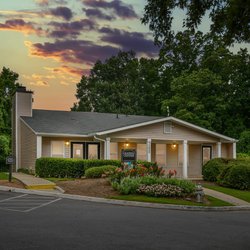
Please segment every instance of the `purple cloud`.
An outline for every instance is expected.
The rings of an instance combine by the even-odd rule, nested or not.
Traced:
[[[58,40],[53,43],[47,42],[43,44],[39,43],[33,44],[27,44],[30,48],[30,53],[34,56],[46,58],[50,58],[67,63],[71,62],[74,63],[78,63],[92,65],[98,60],[104,60],[109,57],[118,53],[119,49],[113,47],[108,45],[106,46],[97,45],[92,42],[83,40],[70,40],[60,41]]]
[[[73,13],[72,13],[71,9],[70,9],[66,7],[58,7],[50,10],[50,14],[53,14],[51,15],[61,17],[68,21],[73,17]]]
[[[145,34],[137,32],[130,32],[122,30],[107,28],[105,27],[99,30],[99,31],[105,35],[101,38],[102,41],[118,45],[121,49],[126,51],[131,50],[132,50],[138,53],[142,53],[146,54],[151,57],[157,56],[158,52],[158,47],[155,46],[152,40],[146,38]]]
[[[31,22],[26,22],[22,19],[9,19],[11,20],[6,20],[4,24],[1,24],[0,22],[0,30],[10,30],[22,32],[28,34],[34,33],[38,35],[41,35],[43,31],[41,28],[37,28],[35,27],[35,23]]]
[[[87,6],[89,6],[93,8],[98,8],[109,9],[114,11],[116,15],[124,19],[129,19],[138,18],[138,16],[134,10],[132,5],[126,4],[119,0],[114,0],[110,2],[107,2],[103,0],[83,0],[83,3]]]
[[[107,15],[103,13],[103,12],[98,9],[87,9],[83,8],[83,10],[86,14],[89,17],[105,20],[111,21],[111,20],[115,19],[115,17],[111,15]]]
[[[47,25],[54,27],[54,29],[53,31],[49,31],[49,36],[52,37],[59,38],[70,37],[74,37],[74,38],[80,35],[81,31],[86,31],[95,30],[97,25],[96,24],[94,21],[87,19],[81,19],[83,20],[66,23],[52,22],[51,22]]]

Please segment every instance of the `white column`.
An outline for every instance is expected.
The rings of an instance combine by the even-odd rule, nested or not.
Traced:
[[[233,145],[233,159],[236,159],[236,142],[234,142]]]
[[[37,136],[37,157],[36,155],[37,159],[41,157],[42,157],[42,137],[41,136]]]
[[[220,158],[221,158],[221,142],[217,142],[217,157]]]
[[[106,159],[109,160],[110,158],[110,138],[106,138]]]
[[[187,140],[184,140],[183,143],[183,177],[184,179],[188,178],[187,170],[188,164],[188,147]]]
[[[150,162],[151,162],[151,143],[152,141],[149,137],[147,140],[147,161]]]

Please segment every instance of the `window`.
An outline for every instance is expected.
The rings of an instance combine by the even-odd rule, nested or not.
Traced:
[[[212,159],[212,146],[202,146],[202,159],[203,165],[207,162]]]
[[[164,122],[164,133],[172,133],[172,122],[171,121],[168,121]]]
[[[59,157],[64,157],[64,141],[52,141],[51,144],[51,155],[52,157],[56,157],[61,158]]]

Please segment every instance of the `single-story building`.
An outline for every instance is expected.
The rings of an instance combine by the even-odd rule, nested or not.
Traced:
[[[236,158],[236,140],[231,138],[184,121],[173,117],[164,117],[144,116],[89,112],[77,112],[63,111],[41,110],[32,109],[33,95],[33,91],[27,91],[25,87],[19,87],[13,98],[13,138],[13,153],[16,158],[15,169],[24,168],[34,169],[36,159],[42,157],[57,157],[87,159],[120,159],[126,155],[137,160],[150,161],[156,162],[167,170],[172,169],[177,171],[177,176],[185,178],[200,178],[202,175],[202,167],[203,163],[214,157]]]

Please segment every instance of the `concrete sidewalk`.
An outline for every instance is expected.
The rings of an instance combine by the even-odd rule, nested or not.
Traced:
[[[56,184],[50,181],[40,178],[30,175],[22,173],[13,173],[12,176],[23,183],[24,184],[26,189],[44,190],[53,190],[56,188]]]
[[[205,194],[219,199],[227,202],[237,206],[246,205],[250,205],[250,203],[248,203],[248,202],[237,198],[220,192],[214,190],[208,189],[203,187],[203,190]]]

